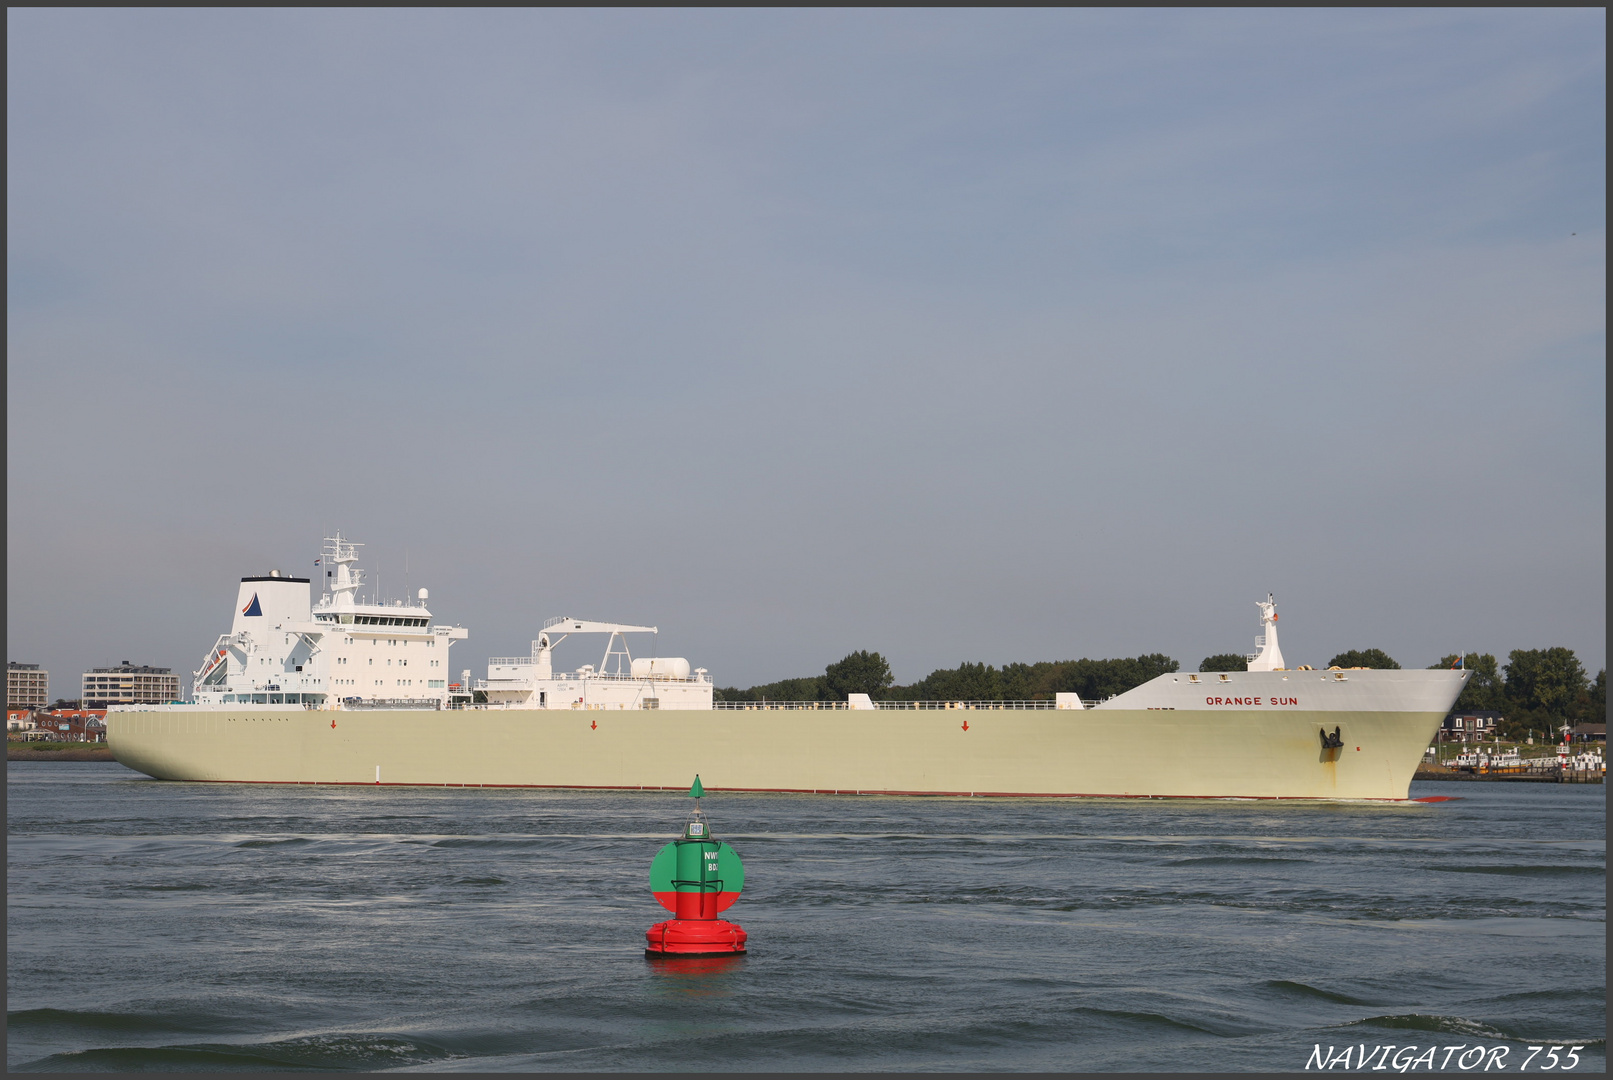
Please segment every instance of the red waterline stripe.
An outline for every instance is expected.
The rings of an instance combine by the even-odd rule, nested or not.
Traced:
[[[729,788],[706,787],[711,792],[767,793],[925,797],[1051,798],[1160,799],[1242,801],[1331,801],[1395,803],[1452,801],[1464,797],[1384,798],[1348,798],[1315,796],[1153,795],[1144,794],[1076,793],[860,789]],[[214,780],[210,781],[176,781],[281,785],[350,786],[399,786],[416,787],[631,791],[685,791],[683,787],[653,787],[642,785],[587,785],[432,783],[428,782],[410,783],[362,781],[282,781]]]

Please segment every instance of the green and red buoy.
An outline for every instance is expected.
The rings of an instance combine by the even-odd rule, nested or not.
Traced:
[[[673,918],[654,925],[646,932],[648,955],[694,957],[744,954],[748,936],[741,926],[716,917],[738,899],[743,886],[743,864],[731,847],[712,838],[710,827],[698,805],[705,791],[697,775],[688,794],[696,801],[680,838],[664,846],[652,860],[649,883],[657,901],[674,914]]]

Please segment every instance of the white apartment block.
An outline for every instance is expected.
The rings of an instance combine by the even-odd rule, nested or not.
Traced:
[[[161,704],[179,700],[179,677],[168,668],[133,665],[124,660],[119,666],[93,669],[82,676],[81,704],[83,708],[94,709],[123,704]]]
[[[38,664],[8,662],[7,706],[18,708],[45,708],[48,704],[48,671],[42,670]]]

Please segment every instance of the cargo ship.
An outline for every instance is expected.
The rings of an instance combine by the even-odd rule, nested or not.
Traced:
[[[710,790],[909,795],[1371,800],[1406,800],[1417,764],[1469,676],[1465,670],[1288,669],[1279,648],[1275,598],[1257,602],[1261,631],[1245,672],[1168,673],[1101,702],[1059,692],[1052,701],[878,701],[857,693],[840,702],[716,701],[710,672],[681,658],[632,657],[628,642],[658,628],[560,617],[547,621],[526,656],[490,658],[485,680],[451,679],[450,650],[467,629],[434,621],[425,588],[407,600],[362,600],[357,547],[339,534],[324,543],[318,600],[311,579],[273,572],[241,578],[231,630],[219,637],[194,675],[192,701],[112,707],[107,714],[107,740],[117,761],[158,779],[214,782],[682,790],[697,772]],[[552,651],[564,640],[582,634],[605,642],[600,664],[557,671]]]

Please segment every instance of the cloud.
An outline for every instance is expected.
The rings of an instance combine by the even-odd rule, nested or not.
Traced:
[[[231,577],[289,563],[339,524],[392,569],[406,550],[442,616],[473,627],[456,665],[522,648],[546,615],[567,612],[662,625],[724,683],[800,675],[859,646],[882,649],[908,680],[942,663],[1168,651],[1186,661],[1247,644],[1251,599],[1274,587],[1321,650],[1375,645],[1410,663],[1451,650],[1453,635],[1492,650],[1565,641],[1602,664],[1605,518],[1604,14],[1600,12],[15,12],[10,13],[8,426],[12,641],[66,671],[148,644],[152,659],[184,668],[214,637]]]

